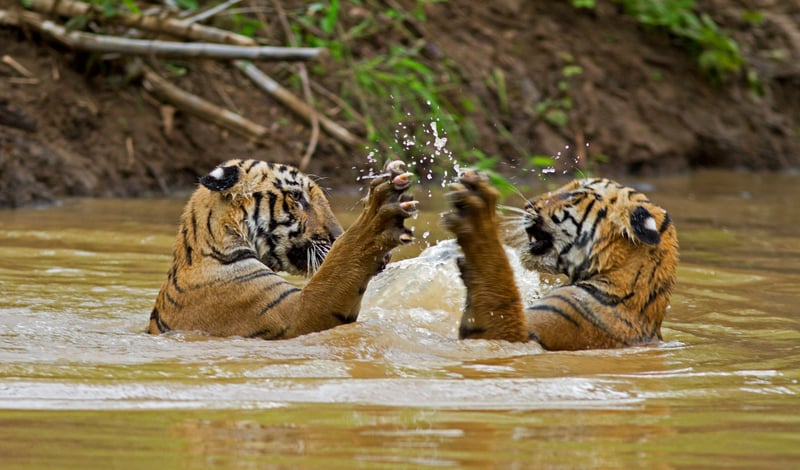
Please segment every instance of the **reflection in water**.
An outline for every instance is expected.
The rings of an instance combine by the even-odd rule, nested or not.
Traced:
[[[437,227],[439,199],[423,200],[415,227],[421,244],[398,252],[393,263],[370,285],[357,323],[287,341],[212,338],[184,331],[156,337],[142,333],[166,267],[183,201],[68,201],[62,207],[0,212],[0,443],[0,458],[6,466],[86,467],[88,455],[96,466],[313,466],[394,466],[403,467],[556,465],[561,466],[703,466],[724,464],[790,466],[800,460],[800,323],[797,304],[800,280],[800,207],[794,201],[797,176],[701,173],[686,179],[654,181],[649,195],[673,214],[682,244],[678,285],[663,330],[666,341],[658,347],[572,353],[544,353],[535,345],[455,340],[464,292],[453,261],[456,248]],[[546,287],[535,273],[517,272],[524,295],[533,300]],[[336,207],[354,207],[351,200],[334,202]],[[425,243],[433,246],[415,258]]]

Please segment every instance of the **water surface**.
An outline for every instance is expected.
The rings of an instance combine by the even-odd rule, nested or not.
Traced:
[[[456,340],[463,291],[446,242],[416,258],[396,261],[370,285],[358,323],[286,341],[271,342],[176,333],[156,337],[142,333],[168,266],[182,200],[70,200],[57,207],[0,212],[0,460],[5,468],[72,467],[89,468],[260,467],[393,468],[458,467],[677,467],[692,466],[797,467],[800,463],[800,207],[796,202],[800,176],[701,172],[685,178],[634,181],[671,213],[679,232],[682,254],[677,287],[663,330],[665,341],[657,347],[569,353],[542,352],[536,345]],[[441,202],[418,190],[423,213],[413,222],[420,243],[397,254],[396,259],[412,257],[445,236],[436,224]],[[535,298],[544,286],[536,273],[519,273],[524,295]],[[354,197],[342,196],[335,201],[345,225],[353,219]]]

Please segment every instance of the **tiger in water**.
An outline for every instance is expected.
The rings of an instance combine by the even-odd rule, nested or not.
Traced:
[[[464,171],[448,196],[452,210],[443,216],[443,225],[454,234],[463,252],[457,263],[467,290],[467,299],[459,330],[460,338],[501,339],[511,341],[535,341],[548,350],[571,350],[621,347],[650,344],[662,339],[661,327],[675,282],[678,257],[678,241],[675,227],[666,210],[654,204],[642,193],[607,179],[586,179],[573,181],[558,189],[535,198],[527,204],[518,231],[525,233],[526,243],[521,247],[520,259],[525,269],[567,275],[568,282],[547,292],[532,305],[523,305],[499,236],[499,217],[496,206],[498,193],[481,172]]]
[[[323,330],[355,321],[359,313],[361,299],[371,278],[383,268],[393,247],[412,242],[413,234],[403,223],[416,212],[416,204],[409,192],[410,177],[401,161],[388,162],[382,174],[372,179],[361,214],[347,231],[342,230],[322,189],[310,178],[291,166],[254,160],[230,160],[218,166],[203,177],[184,209],[174,248],[173,259],[150,316],[148,332],[154,334],[175,330],[197,330],[216,336],[237,336],[270,339],[283,339]],[[311,277],[302,290],[280,276],[281,272]]]

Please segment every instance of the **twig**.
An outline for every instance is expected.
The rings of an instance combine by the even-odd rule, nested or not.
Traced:
[[[100,8],[71,0],[30,0],[32,8],[46,12],[54,12],[66,16],[74,16],[94,14],[98,16],[98,21],[110,21],[129,26],[151,31],[164,32],[178,36],[243,45],[256,45],[255,41],[251,38],[215,28],[207,27],[189,22],[168,18],[143,15],[119,14],[111,18],[99,17]],[[307,121],[311,122],[311,112],[309,106],[258,69],[255,65],[243,60],[238,60],[233,63],[262,90]],[[323,115],[319,115],[320,126],[330,135],[346,145],[353,146],[361,143],[359,138]],[[0,24],[19,26],[20,22],[17,17],[0,10]]]
[[[304,93],[307,103],[312,110],[310,114],[311,120],[311,136],[306,151],[303,156],[299,165],[299,168],[302,172],[306,170],[310,162],[310,160],[317,147],[319,136],[319,116],[317,112],[313,107],[313,98],[311,94],[307,69],[305,66],[300,66],[299,75],[300,75]]]
[[[128,26],[147,31],[161,32],[194,40],[200,40],[209,42],[247,46],[253,46],[257,45],[256,41],[248,37],[217,28],[196,24],[191,21],[181,20],[167,17],[163,15],[149,15],[124,13],[120,12],[111,17],[103,15],[102,6],[70,0],[29,0],[31,9],[44,13],[61,15],[69,17],[81,16],[94,17],[99,21]]]
[[[340,97],[327,89],[320,84],[312,80],[310,83],[311,88],[318,93],[324,96],[336,105],[341,108],[360,124],[365,125],[366,119],[348,103]]]
[[[294,112],[304,119],[310,120],[311,108],[303,101],[298,98],[271,78],[265,74],[252,64],[246,61],[238,60],[233,62],[243,73],[255,83],[257,87],[275,98]],[[360,140],[348,131],[331,120],[324,116],[319,116],[320,125],[329,135],[350,146],[355,146],[359,144]]]
[[[201,43],[184,43],[156,40],[145,40],[121,38],[112,36],[98,35],[69,30],[49,20],[44,20],[38,15],[28,12],[22,12],[21,17],[24,22],[72,48],[95,52],[115,52],[134,55],[144,55],[160,57],[199,57],[219,59],[235,59],[304,60],[315,59],[323,49],[319,48],[294,48],[263,46],[241,46],[225,44]]]
[[[319,133],[319,119],[318,114],[314,107],[314,102],[309,83],[308,71],[304,64],[299,64],[299,73],[306,102],[311,110],[310,114],[311,132],[311,136],[305,152],[299,165],[300,171],[305,171],[316,148],[318,143]],[[273,0],[274,6],[278,14],[279,20],[281,24],[288,43],[292,46],[297,46],[297,42],[290,27],[284,10],[279,0]],[[263,14],[258,13],[259,20],[264,24]],[[255,7],[254,0],[250,0],[251,5]]]
[[[242,0],[229,0],[227,1],[203,11],[197,13],[186,17],[181,20],[189,23],[198,23],[210,18],[214,16],[220,12],[240,2]]]
[[[31,72],[21,64],[14,59],[8,55],[3,55],[1,61],[6,64],[12,68],[18,73],[23,76],[27,78],[33,78],[34,76],[32,72]]]
[[[231,131],[254,140],[259,140],[267,134],[267,129],[239,115],[210,103],[202,98],[184,91],[161,77],[148,67],[143,67],[144,75],[143,85],[147,91],[172,104],[177,108],[211,122]]]

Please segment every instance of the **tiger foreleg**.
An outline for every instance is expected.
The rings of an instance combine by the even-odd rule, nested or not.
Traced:
[[[528,341],[528,335],[520,295],[515,283],[514,276],[498,234],[498,218],[496,210],[497,192],[491,185],[486,176],[475,171],[468,170],[460,176],[459,183],[454,185],[447,197],[452,210],[443,215],[442,222],[445,228],[454,234],[465,255],[456,261],[467,290],[466,302],[459,330],[459,338],[464,339],[501,339],[511,341]]]
[[[359,313],[361,300],[369,282],[387,263],[392,249],[399,245],[409,243],[414,239],[412,230],[404,226],[404,221],[415,213],[417,203],[408,192],[411,184],[411,174],[406,172],[404,162],[394,161],[387,164],[382,175],[372,180],[364,206],[356,221],[336,240],[322,265],[303,290],[302,295],[303,304],[310,307],[301,307],[301,311],[315,310],[314,317],[307,323],[316,331],[355,321]]]

